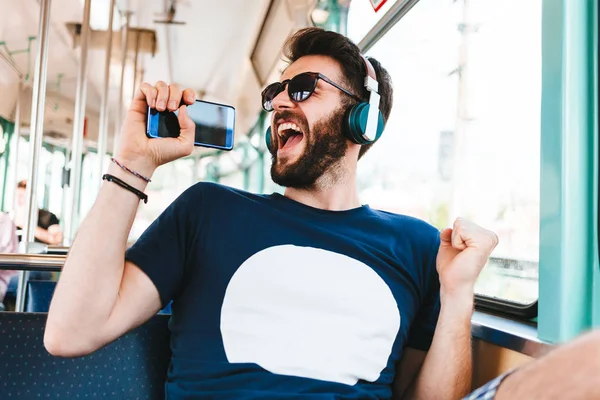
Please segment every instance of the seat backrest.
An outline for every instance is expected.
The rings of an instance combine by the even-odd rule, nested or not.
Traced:
[[[48,312],[51,300],[57,283],[53,281],[36,280],[32,280],[28,282],[26,294],[26,298],[25,311],[30,312]]]
[[[28,282],[25,300],[25,312],[48,312],[52,298],[57,282],[46,280],[31,280]],[[163,309],[158,312],[158,314],[171,314],[171,303],[168,303]]]
[[[0,312],[0,399],[12,398],[19,399],[59,398],[138,399],[164,399],[164,385],[171,356],[168,325],[169,315],[158,315],[139,327],[101,349],[87,356],[75,358],[61,358],[50,355],[43,346],[43,337],[47,314]]]

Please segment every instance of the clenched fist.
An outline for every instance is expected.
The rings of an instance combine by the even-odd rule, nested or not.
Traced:
[[[496,234],[464,219],[458,218],[454,223],[453,228],[444,229],[440,235],[441,240],[437,258],[437,270],[440,278],[441,290],[447,294],[472,294],[475,283],[480,273],[498,242],[498,238]]]

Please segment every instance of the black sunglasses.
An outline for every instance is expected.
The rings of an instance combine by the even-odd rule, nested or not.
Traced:
[[[272,103],[276,96],[280,94],[284,90],[287,84],[288,95],[290,99],[295,102],[301,102],[306,100],[311,96],[315,89],[320,78],[328,83],[360,102],[363,101],[359,97],[350,92],[320,73],[310,72],[305,72],[297,75],[290,79],[285,80],[281,82],[276,82],[269,85],[265,88],[261,94],[262,98],[262,106],[265,111],[269,112],[274,110]]]

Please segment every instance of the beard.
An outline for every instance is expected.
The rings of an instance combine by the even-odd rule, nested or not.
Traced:
[[[294,163],[280,165],[277,156],[277,149],[271,151],[272,156],[271,177],[276,184],[284,187],[300,189],[307,189],[313,187],[318,179],[322,177],[325,173],[334,169],[345,155],[347,150],[347,142],[341,131],[343,119],[345,114],[345,108],[340,107],[328,118],[324,118],[318,121],[309,130],[307,120],[299,121],[298,125],[302,127],[304,131],[305,150]],[[279,117],[283,118],[295,116],[290,112],[283,111]]]

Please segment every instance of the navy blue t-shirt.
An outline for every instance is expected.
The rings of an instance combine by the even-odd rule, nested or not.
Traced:
[[[140,267],[156,285],[163,305],[172,300],[172,316],[170,321],[172,358],[165,389],[168,399],[177,400],[196,398],[237,399],[390,399],[395,369],[405,346],[427,351],[430,346],[439,312],[439,281],[435,264],[439,241],[438,230],[418,219],[376,210],[366,206],[344,211],[330,211],[313,208],[278,194],[258,195],[211,183],[199,183],[190,188],[165,210],[126,254],[126,258]]]

